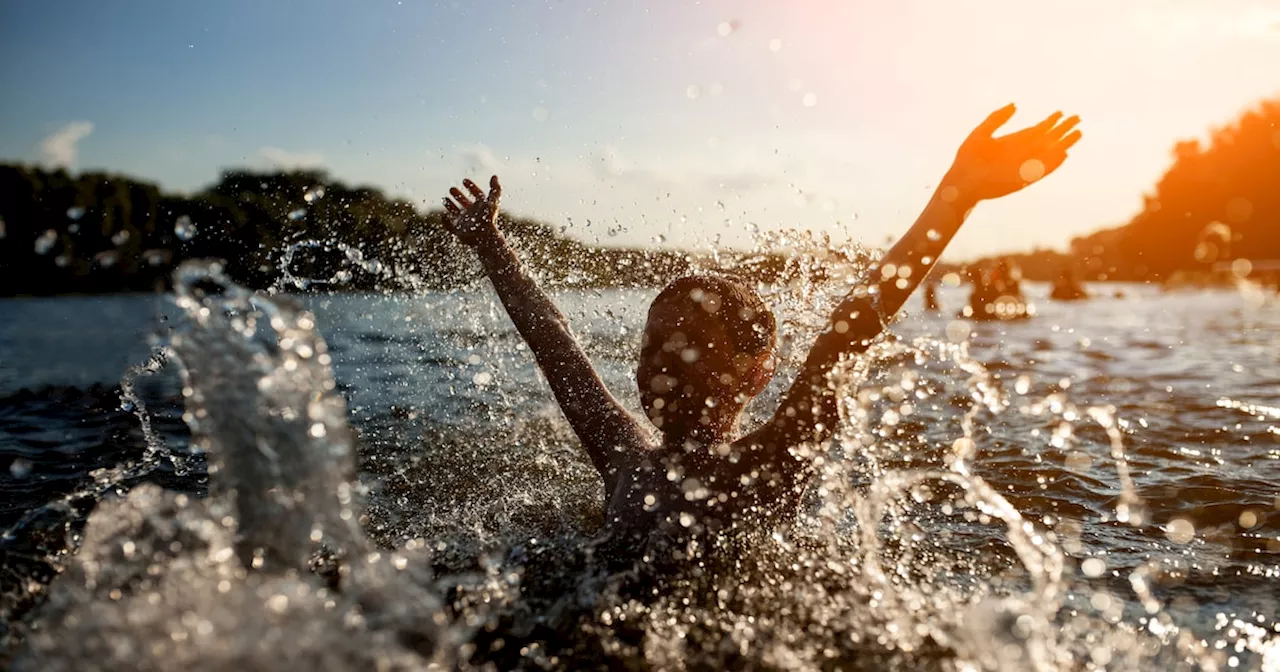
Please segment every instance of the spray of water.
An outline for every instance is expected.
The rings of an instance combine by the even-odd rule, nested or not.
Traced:
[[[1073,670],[1078,669],[1220,669],[1245,652],[1263,669],[1280,665],[1280,646],[1264,620],[1220,623],[1235,651],[1208,646],[1167,612],[1152,589],[1162,568],[1148,563],[1128,571],[1123,586],[1096,583],[1103,573],[1088,556],[1079,577],[1072,570],[1082,549],[1071,525],[1021,509],[983,475],[991,423],[1031,418],[1052,429],[1044,459],[1082,448],[1076,424],[1087,417],[1105,432],[1120,486],[1114,517],[1132,527],[1148,523],[1125,456],[1123,422],[1110,407],[1075,408],[1061,391],[1017,404],[963,343],[885,341],[832,375],[840,394],[842,426],[833,442],[799,448],[819,473],[796,522],[788,528],[741,530],[677,550],[679,559],[617,568],[599,557],[598,486],[557,421],[486,414],[488,438],[436,436],[423,446],[397,445],[396,466],[363,485],[356,475],[356,442],[315,316],[283,296],[256,295],[233,284],[214,263],[188,263],[175,276],[175,303],[182,316],[165,348],[133,376],[178,364],[192,443],[210,456],[211,495],[199,501],[147,487],[98,506],[80,550],[54,587],[24,660],[45,669],[76,669],[93,660],[105,667],[284,667],[429,669],[433,666],[566,669],[588,667],[831,669]],[[866,266],[764,288],[783,315],[793,358],[821,326],[802,316],[839,297]],[[287,276],[286,288],[345,282],[340,276],[318,280]],[[397,521],[375,541],[366,534],[374,516]],[[129,383],[122,396],[146,425],[146,413]],[[823,266],[797,252],[796,279]],[[172,459],[146,428],[149,458]],[[366,272],[383,272],[383,266],[344,254]],[[501,318],[491,303],[481,307],[489,321]]]

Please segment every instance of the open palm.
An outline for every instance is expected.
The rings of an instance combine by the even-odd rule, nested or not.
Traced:
[[[1017,108],[1011,104],[994,112],[971,133],[958,150],[951,174],[973,200],[993,199],[1015,192],[1053,172],[1065,161],[1068,149],[1080,139],[1081,131],[1073,130],[1079,121],[1079,117],[1073,116],[1063,119],[1062,112],[1056,112],[1034,126],[998,137],[992,135],[1012,117]]]
[[[475,245],[480,242],[485,234],[495,231],[501,193],[501,186],[496,175],[491,177],[488,195],[470,179],[466,179],[463,183],[470,195],[466,194],[456,187],[449,190],[452,198],[446,197],[443,201],[446,212],[445,223],[447,228],[466,244]]]

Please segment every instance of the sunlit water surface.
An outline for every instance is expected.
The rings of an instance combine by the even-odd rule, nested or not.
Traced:
[[[217,297],[197,291],[209,269],[194,269],[179,295],[0,300],[0,479],[6,657],[19,669],[420,669],[428,667],[882,669],[1280,669],[1280,301],[1250,289],[1169,293],[1145,286],[1096,286],[1096,299],[1071,305],[1045,301],[1046,287],[1029,287],[1038,315],[1016,324],[955,320],[965,290],[942,290],[943,314],[925,314],[914,301],[887,341],[842,374],[844,425],[832,444],[810,449],[822,466],[796,527],[710,543],[658,571],[610,564],[597,552],[602,490],[521,341],[487,288],[457,294],[333,295],[301,299],[307,310],[225,286]],[[644,312],[655,290],[564,291],[557,298],[612,390],[638,409],[631,374]],[[765,288],[782,325],[783,374],[752,408],[747,426],[765,417],[840,288]]]

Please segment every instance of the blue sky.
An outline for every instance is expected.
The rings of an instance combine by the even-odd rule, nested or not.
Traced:
[[[1038,245],[1062,246],[1073,235],[1126,221],[1166,165],[1175,139],[1201,136],[1259,98],[1280,95],[1280,3],[1245,0],[1081,0],[1072,3],[1025,0],[846,2],[840,0],[659,2],[386,2],[268,2],[7,2],[0,12],[0,159],[122,171],[183,191],[211,184],[222,167],[319,166],[347,181],[371,184],[430,205],[464,176],[502,175],[509,209],[560,224],[583,239],[615,244],[751,245],[753,231],[794,228],[877,245],[909,225],[968,129],[1006,101],[1021,105],[1013,124],[1030,123],[1058,108],[1082,115],[1085,137],[1060,172],[1020,194],[981,208],[953,246],[957,258]]]

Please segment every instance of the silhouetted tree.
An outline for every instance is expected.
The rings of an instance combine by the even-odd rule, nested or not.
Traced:
[[[224,259],[229,275],[250,287],[270,288],[281,279],[284,261],[295,278],[329,278],[348,272],[336,289],[437,289],[453,287],[480,277],[474,258],[441,226],[442,211],[419,212],[409,201],[389,198],[372,187],[349,187],[318,171],[272,172],[226,170],[216,184],[190,196],[162,193],[156,185],[121,176],[95,172],[78,175],[18,165],[0,165],[0,295],[151,291],[166,284],[174,265],[191,258]],[[545,223],[510,216],[503,221],[504,232],[535,272],[553,286],[658,285],[693,268],[693,258],[682,252],[595,247],[559,234]],[[774,282],[795,271],[782,255],[724,256],[736,273]],[[349,251],[392,271],[389,275],[351,262]],[[297,245],[304,241],[323,241],[320,245]]]

